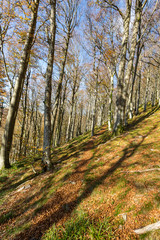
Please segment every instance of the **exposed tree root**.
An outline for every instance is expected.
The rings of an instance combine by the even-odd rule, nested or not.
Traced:
[[[160,171],[160,168],[153,168],[149,169],[140,170],[132,171],[122,171],[120,172],[127,173],[140,173],[152,171]]]
[[[151,231],[160,229],[160,221],[157,222],[153,224],[148,225],[140,229],[135,230],[133,231],[137,234],[143,234],[148,232]]]

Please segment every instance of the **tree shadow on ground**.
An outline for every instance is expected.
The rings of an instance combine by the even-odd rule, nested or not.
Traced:
[[[87,182],[81,194],[80,191],[82,189],[77,189],[75,194],[72,197],[73,191],[72,186],[67,194],[59,189],[54,195],[54,197],[47,202],[39,211],[37,216],[44,216],[36,223],[31,225],[29,229],[27,229],[15,237],[16,240],[24,239],[28,240],[34,238],[35,240],[40,238],[52,225],[57,223],[63,219],[63,220],[68,218],[76,207],[85,199],[89,197],[92,193],[99,185],[103,184],[104,180],[113,174],[117,169],[121,167],[122,163],[132,156],[142,144],[147,136],[156,129],[157,125],[155,125],[149,130],[147,134],[143,136],[139,143],[135,144],[130,143],[123,151],[123,156],[118,159],[114,164],[99,177],[95,178],[93,181]],[[81,162],[79,166],[75,168],[74,174],[79,174],[79,169],[86,163]],[[93,144],[90,140],[89,143],[86,147],[86,151],[93,147]],[[91,160],[93,156],[92,155],[86,162],[87,165],[90,159]],[[46,192],[48,190],[46,187]],[[48,213],[46,216],[46,212]],[[32,216],[29,217],[32,218]],[[90,170],[91,171],[92,167]]]
[[[134,119],[136,120],[134,120],[125,127],[124,131],[126,131],[134,129],[135,127],[136,126],[141,122],[156,112],[159,108],[159,106],[156,106],[152,108],[152,110],[147,113],[143,112],[141,114],[137,115],[138,119],[136,118]],[[140,116],[141,115],[143,116]]]
[[[6,182],[4,186],[0,189],[0,195],[6,191],[8,190],[12,190],[16,188],[27,181],[30,180],[34,179],[34,178],[39,175],[35,174],[31,174],[28,176],[27,176],[21,180],[15,183],[12,182],[15,181],[19,178],[19,174],[17,174],[15,178],[15,175],[14,178],[10,179],[7,181]],[[25,172],[24,173],[25,175]]]

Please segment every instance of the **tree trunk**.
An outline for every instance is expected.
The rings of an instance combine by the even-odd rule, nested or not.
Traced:
[[[157,92],[158,82],[158,78],[156,75],[155,80],[155,86],[153,86],[153,91],[152,95],[153,93],[152,100],[152,107],[154,107],[157,100]]]
[[[96,82],[95,91],[93,105],[92,119],[92,123],[91,136],[94,136],[94,132],[96,123],[96,119],[97,105],[98,91],[98,69],[97,71]]]
[[[112,73],[111,69],[110,71],[110,87],[109,100],[109,104],[108,108],[109,106],[108,113],[108,130],[111,131],[112,129],[112,102],[113,98],[112,100],[113,93],[114,81],[113,83],[114,73]]]
[[[139,113],[140,97],[141,85],[141,69],[140,71],[138,81],[138,92],[137,97],[136,110],[136,115],[140,114]]]
[[[0,126],[1,128],[3,114],[4,107],[3,104],[3,100],[1,100],[1,101],[0,105],[1,103],[0,110]]]
[[[25,125],[26,117],[27,104],[28,92],[28,87],[30,75],[31,72],[29,71],[26,79],[26,83],[25,96],[23,107],[23,117],[21,131],[19,146],[19,157],[21,156],[22,152],[22,148],[23,138]]]
[[[35,101],[33,101],[31,107],[31,111],[30,118],[29,120],[29,115],[28,113],[28,117],[26,125],[25,133],[24,142],[24,146],[23,155],[26,156],[27,152],[27,146],[29,146],[29,141],[31,129],[33,120],[34,109],[35,105]],[[28,111],[29,113],[29,108]]]
[[[70,36],[70,29],[68,29],[67,37],[65,47],[64,54],[64,58],[61,64],[61,71],[60,73],[58,86],[55,100],[54,108],[51,121],[51,137],[52,139],[53,135],[55,129],[55,126],[57,115],[58,110],[60,101],[60,98],[62,90],[62,85],[64,74],[65,66],[67,58],[69,44]]]
[[[25,77],[30,57],[30,54],[34,37],[34,35],[36,27],[38,8],[39,4],[39,0],[35,0],[35,3],[32,12],[31,22],[29,30],[22,55],[22,56],[19,69],[18,77],[17,77],[10,105],[7,117],[6,122],[4,133],[2,140],[1,152],[0,161],[0,169],[4,168],[2,167],[8,168],[10,167],[9,156],[12,144],[13,135],[15,123],[16,118],[19,106],[20,99],[22,91],[24,84]]]
[[[123,25],[124,29],[122,43],[121,45],[122,47],[120,55],[120,60],[118,77],[117,92],[116,106],[115,113],[114,125],[113,132],[118,132],[118,128],[122,128],[121,127],[123,124],[124,116],[125,100],[123,90],[124,92],[124,76],[125,72],[126,58],[127,48],[129,36],[129,30],[131,13],[131,9],[132,1],[130,0],[128,1],[127,2],[127,8],[125,16],[123,20]]]
[[[91,113],[91,101],[89,100],[88,104],[86,118],[86,123],[85,130],[87,133],[90,129],[90,125]],[[89,99],[90,99],[91,99],[91,95],[90,93]]]
[[[147,80],[146,87],[145,96],[144,107],[144,111],[146,111],[148,99],[149,86],[150,80],[150,71],[148,71]]]
[[[45,91],[44,110],[44,130],[43,149],[43,156],[42,161],[47,171],[48,170],[51,168],[51,102],[52,82],[52,75],[53,71],[54,53],[55,45],[56,25],[56,0],[50,0],[51,11],[50,22],[50,32],[49,43],[48,58],[46,74],[46,84]]]
[[[82,125],[83,111],[83,104],[81,104],[80,109],[80,115],[78,119],[77,129],[76,134],[76,136],[78,136],[82,134]]]
[[[129,107],[129,119],[132,119],[133,117],[133,94],[134,86],[136,78],[138,65],[140,56],[143,46],[141,46],[141,40],[140,42],[141,34],[141,18],[139,22],[138,37],[138,42],[136,54],[136,60],[135,67],[132,80],[131,89],[129,95],[128,105]]]
[[[74,137],[75,129],[76,122],[77,112],[77,98],[76,98],[74,106],[73,117],[73,121],[71,131],[71,139],[75,138]]]
[[[131,94],[127,91],[130,90],[130,86],[129,88],[130,83],[130,79],[133,67],[133,63],[136,49],[137,43],[137,37],[139,34],[139,30],[141,21],[142,9],[142,3],[138,0],[136,1],[135,12],[135,19],[133,27],[133,34],[131,42],[131,46],[129,58],[129,62],[128,63],[126,72],[124,81],[125,83],[125,90],[124,88],[125,99],[128,100],[128,96]],[[126,103],[125,106],[125,110],[124,108],[125,118],[125,125],[127,124],[128,112],[127,114]],[[135,75],[133,79],[132,86],[134,83],[135,79],[136,75]],[[129,108],[130,103],[130,99],[129,98],[128,106]],[[135,67],[135,71],[137,71],[137,66]],[[139,59],[139,55],[138,53],[137,60]],[[136,66],[137,64],[138,66],[138,62],[136,62]],[[127,101],[126,102],[127,104]]]
[[[68,123],[68,127],[66,137],[66,141],[69,141],[71,137],[71,130],[73,126],[73,122],[74,120],[73,116],[73,112],[75,105],[75,98],[76,92],[77,92],[79,87],[78,80],[78,71],[76,66],[76,70],[75,75],[73,81],[72,97],[71,104],[70,113]]]
[[[63,121],[65,110],[64,108],[65,104],[66,96],[67,84],[69,79],[67,79],[65,83],[63,96],[62,103],[59,109],[58,123],[56,137],[57,146],[61,145],[60,144],[61,139],[62,127]]]

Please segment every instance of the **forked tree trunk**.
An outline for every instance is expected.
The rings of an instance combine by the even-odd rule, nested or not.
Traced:
[[[8,168],[12,165],[10,165],[9,157],[12,144],[13,135],[15,123],[19,106],[19,104],[24,84],[25,77],[30,57],[30,54],[33,43],[34,35],[36,27],[38,8],[39,4],[39,0],[35,0],[34,3],[35,3],[33,7],[32,12],[30,27],[28,32],[21,59],[20,64],[18,76],[16,80],[15,86],[13,92],[11,101],[7,117],[6,122],[4,133],[2,140],[1,152],[0,161],[0,169],[4,168],[2,167]]]
[[[128,114],[127,107],[129,108],[130,103],[131,99],[128,98],[128,96],[132,96],[132,88],[130,90],[130,81],[132,71],[133,67],[133,63],[136,49],[137,43],[137,36],[139,36],[139,32],[141,20],[142,10],[142,4],[140,0],[138,0],[136,1],[135,12],[135,19],[133,27],[133,33],[131,42],[131,46],[130,51],[129,60],[126,71],[124,82],[125,82],[125,86],[124,91],[126,102],[124,111],[125,115],[125,125],[127,125]],[[137,59],[135,69],[135,73],[136,74],[137,68],[139,58],[139,54],[138,52]],[[135,79],[136,75],[133,78],[132,87],[133,85],[135,81]],[[131,91],[130,93],[129,90]]]
[[[116,107],[115,112],[114,125],[113,132],[117,133],[122,124],[123,126],[124,116],[125,101],[124,94],[124,76],[125,72],[126,58],[127,48],[129,36],[129,31],[131,12],[131,8],[132,2],[133,1],[129,0],[127,2],[127,7],[125,15],[123,19],[123,26],[124,30],[123,33],[123,37],[121,46],[122,46],[121,50],[120,59],[119,70],[118,77],[117,92]]]
[[[133,92],[136,78],[137,72],[139,61],[140,56],[142,49],[143,46],[141,46],[141,40],[140,42],[141,34],[141,18],[139,22],[138,38],[138,42],[136,54],[136,60],[135,67],[132,79],[131,90],[130,90],[128,103],[129,109],[129,119],[132,119],[133,117]]]

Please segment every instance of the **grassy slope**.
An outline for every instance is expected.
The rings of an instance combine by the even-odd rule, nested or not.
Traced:
[[[133,230],[154,222],[159,221],[160,211],[160,177],[158,171],[154,171],[139,173],[129,171],[133,171],[159,167],[160,141],[160,110],[151,112],[149,108],[147,113],[142,113],[131,121],[128,129],[120,136],[110,139],[105,126],[97,130],[97,134],[92,138],[89,137],[89,133],[75,139],[68,144],[56,149],[53,153],[53,160],[56,164],[53,172],[45,173],[41,173],[40,168],[36,166],[38,174],[34,174],[29,163],[24,162],[18,163],[10,170],[4,170],[0,175],[0,233],[1,239],[33,239],[40,239],[43,235],[43,239],[139,239],[133,234]],[[159,239],[160,232],[158,231],[139,237],[147,239]],[[122,217],[123,212],[127,217],[126,223]]]

